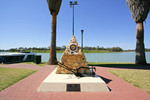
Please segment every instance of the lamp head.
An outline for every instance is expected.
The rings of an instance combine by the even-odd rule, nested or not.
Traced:
[[[73,4],[71,0],[69,6],[70,4],[70,6],[71,8]]]
[[[81,30],[82,34],[84,31],[85,30]]]
[[[75,1],[74,4],[77,5],[78,5],[77,1]]]
[[[72,5],[72,1],[70,1],[70,5]]]

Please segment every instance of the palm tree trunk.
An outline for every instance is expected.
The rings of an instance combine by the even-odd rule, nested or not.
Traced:
[[[146,63],[145,54],[144,40],[144,33],[143,22],[139,22],[138,24],[137,22],[136,36],[136,59],[135,63],[138,64],[148,64]]]
[[[52,13],[51,26],[51,43],[50,52],[50,56],[49,60],[47,64],[50,65],[56,65],[57,64],[56,51],[56,26],[57,20],[57,16],[55,12]]]

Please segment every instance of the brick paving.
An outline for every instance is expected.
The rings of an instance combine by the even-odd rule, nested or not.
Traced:
[[[20,81],[13,85],[7,88],[0,92],[0,100],[150,100],[150,95],[138,88],[137,88],[121,79],[115,76],[107,71],[108,69],[112,69],[114,68],[109,68],[97,67],[97,72],[96,72],[107,84],[111,91],[109,92],[37,92],[37,90],[41,83],[55,68],[56,67],[48,67],[50,66],[40,67],[33,64],[11,64],[9,65],[0,65],[0,67],[15,68],[30,69],[34,69],[38,70],[37,72]]]

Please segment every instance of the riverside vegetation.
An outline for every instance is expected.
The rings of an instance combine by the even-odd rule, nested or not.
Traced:
[[[105,53],[120,52],[135,52],[135,50],[123,50],[122,48],[118,47],[107,48],[96,46],[98,47],[87,47],[87,46],[83,48],[84,53]],[[24,52],[30,52],[32,48],[32,51],[35,53],[49,53],[50,51],[50,47],[42,47],[36,48],[38,47],[28,48],[24,47],[21,47],[17,48],[12,48],[8,50],[0,50],[0,52],[5,52],[3,51],[12,52],[18,52],[23,49]],[[66,46],[61,46],[63,47],[56,47],[57,54],[58,53],[63,53],[66,48]],[[146,48],[148,49],[145,49],[146,52],[150,52],[150,49]]]

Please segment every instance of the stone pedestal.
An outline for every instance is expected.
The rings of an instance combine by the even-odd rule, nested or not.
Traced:
[[[103,80],[100,77],[96,76],[95,77],[89,76],[91,73],[90,69],[88,69],[88,65],[87,64],[86,59],[83,53],[79,47],[79,46],[75,38],[75,36],[73,36],[70,41],[69,44],[66,49],[62,56],[59,67],[57,68],[43,81],[38,90],[40,92],[70,92],[68,91],[75,92],[90,92],[109,91],[108,87],[107,86]],[[87,76],[85,77],[76,77],[73,73],[73,72],[68,70],[67,68],[72,69],[77,69],[82,67],[84,69],[79,70],[78,72],[82,74],[83,76]],[[68,67],[66,68],[62,67],[62,64]]]
[[[56,74],[56,70],[58,69],[55,69],[42,83],[38,89],[38,92],[109,92],[109,90],[106,84],[101,78],[97,76],[93,77],[77,77],[73,74]]]
[[[88,67],[84,53],[82,52],[76,40],[75,36],[73,36],[70,41],[69,44],[63,54],[60,62],[71,69],[77,69],[81,67]],[[72,73],[72,72],[62,67],[61,66],[60,64],[56,72],[58,74],[65,74]],[[84,72],[89,73],[90,73],[90,70],[88,69],[83,69],[78,71],[81,73],[86,73]]]

